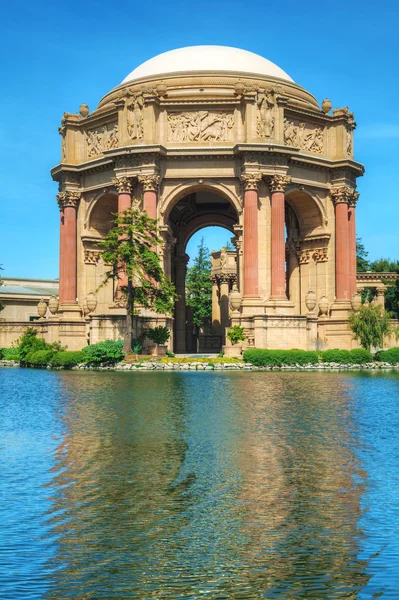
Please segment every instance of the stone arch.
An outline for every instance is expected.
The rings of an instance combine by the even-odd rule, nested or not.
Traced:
[[[180,183],[176,186],[162,198],[160,205],[160,214],[166,222],[172,209],[181,199],[190,194],[200,191],[208,191],[220,195],[231,203],[236,210],[239,217],[242,213],[242,202],[232,191],[226,184],[209,180],[205,180],[200,183],[186,182]]]
[[[95,196],[89,205],[85,219],[85,227],[90,230],[94,230],[101,235],[106,235],[112,226],[114,215],[118,210],[118,196],[116,191],[112,189],[103,190]]]
[[[311,234],[317,230],[324,230],[327,223],[327,214],[325,208],[318,197],[311,191],[303,186],[296,185],[287,187],[286,196],[286,202],[293,210],[298,220],[300,228],[300,235],[303,237]]]

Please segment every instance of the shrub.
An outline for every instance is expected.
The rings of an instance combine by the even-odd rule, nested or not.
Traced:
[[[370,352],[369,351],[362,348],[358,348],[360,349],[353,349],[350,351],[351,361],[354,364],[359,364],[372,362],[372,356]]]
[[[132,340],[131,349],[134,355],[135,353],[136,357],[137,355],[141,354],[141,353],[143,349],[143,345],[142,341],[138,338]]]
[[[50,358],[50,365],[53,367],[62,367],[68,369],[79,364],[86,362],[87,359],[85,351],[61,351],[56,353],[52,352],[52,356]]]
[[[244,333],[244,329],[240,326],[238,325],[234,325],[229,328],[227,332],[227,336],[230,340],[232,344],[233,345],[234,345],[240,341],[245,341],[246,337]]]
[[[360,364],[370,362],[372,361],[372,356],[368,350],[362,349],[354,349],[350,351],[346,350],[333,349],[322,352],[322,362],[333,362],[341,364]]]
[[[360,341],[362,347],[370,351],[370,346],[378,347],[383,345],[384,336],[391,334],[390,314],[381,306],[372,302],[371,304],[363,304],[357,313],[352,313],[349,318],[350,327],[355,336],[355,339]]]
[[[11,360],[18,361],[20,360],[19,349],[16,347],[12,347],[10,348],[6,348],[2,350],[4,350],[3,357],[4,360]]]
[[[4,356],[5,350],[7,349],[3,348],[0,348],[0,360],[2,360]]]
[[[275,350],[253,349],[247,349],[243,355],[244,361],[251,363],[256,366],[280,366],[285,365],[289,366],[311,364],[315,364],[319,362],[317,352],[313,351],[307,351],[294,349],[292,350]]]
[[[112,340],[107,340],[88,346],[83,349],[87,362],[95,365],[102,363],[114,364],[120,361],[124,358],[123,347],[124,343],[123,340],[114,341]]]
[[[25,357],[25,364],[29,366],[38,367],[46,367],[50,362],[55,353],[51,350],[37,350],[29,352]]]
[[[157,326],[157,327],[150,329],[146,331],[146,336],[155,343],[159,345],[163,345],[169,340],[170,336],[170,332],[168,327],[164,326]]]
[[[376,353],[375,357],[378,361],[385,362],[391,364],[399,364],[399,347],[395,347],[388,350],[382,350]]]

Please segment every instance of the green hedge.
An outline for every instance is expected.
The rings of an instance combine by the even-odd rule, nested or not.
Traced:
[[[38,350],[30,352],[26,355],[24,363],[28,366],[39,367],[45,367],[50,363],[52,358],[54,354],[54,350]]]
[[[6,360],[10,360],[19,361],[20,359],[19,348],[15,347],[11,347],[13,348],[4,348],[3,351],[3,359]]]
[[[5,350],[7,349],[0,347],[0,360],[2,360],[4,356]]]
[[[244,361],[252,364],[256,366],[281,366],[283,365],[290,366],[310,364],[316,364],[319,362],[318,353],[314,351],[294,350],[275,350],[253,349],[247,349],[243,355]]]
[[[86,347],[82,350],[85,354],[87,362],[96,365],[103,363],[110,364],[114,364],[124,359],[123,344],[124,344],[123,340],[114,341],[112,340],[106,340]]]
[[[363,349],[354,349],[350,351],[337,349],[333,349],[331,350],[327,350],[321,353],[321,358],[323,362],[345,364],[360,364],[367,363],[372,361],[372,355],[367,350]]]
[[[72,368],[72,367],[87,361],[86,354],[82,351],[62,351],[55,353],[54,352],[51,358],[50,365],[53,367],[62,367],[66,369]]]
[[[382,350],[376,353],[375,357],[378,361],[385,362],[391,364],[399,364],[399,347],[395,347],[388,350]]]

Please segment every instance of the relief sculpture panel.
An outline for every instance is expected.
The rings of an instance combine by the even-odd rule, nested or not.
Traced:
[[[175,112],[168,114],[168,141],[173,142],[214,141],[233,141],[233,135],[234,117],[233,113],[222,113],[203,110],[195,112]]]
[[[300,148],[307,151],[322,154],[324,151],[324,129],[317,125],[293,120],[284,119],[284,141],[285,145]]]
[[[104,125],[103,127],[87,131],[86,134],[87,156],[90,157],[102,154],[103,151],[114,148],[118,146],[118,124],[113,125]]]

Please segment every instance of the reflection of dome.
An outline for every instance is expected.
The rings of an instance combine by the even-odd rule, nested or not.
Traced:
[[[194,46],[177,49],[166,52],[154,57],[135,68],[121,83],[127,83],[138,79],[173,73],[202,72],[223,72],[249,74],[277,78],[292,82],[294,81],[280,68],[269,60],[249,51],[231,47],[205,45],[207,46]]]

